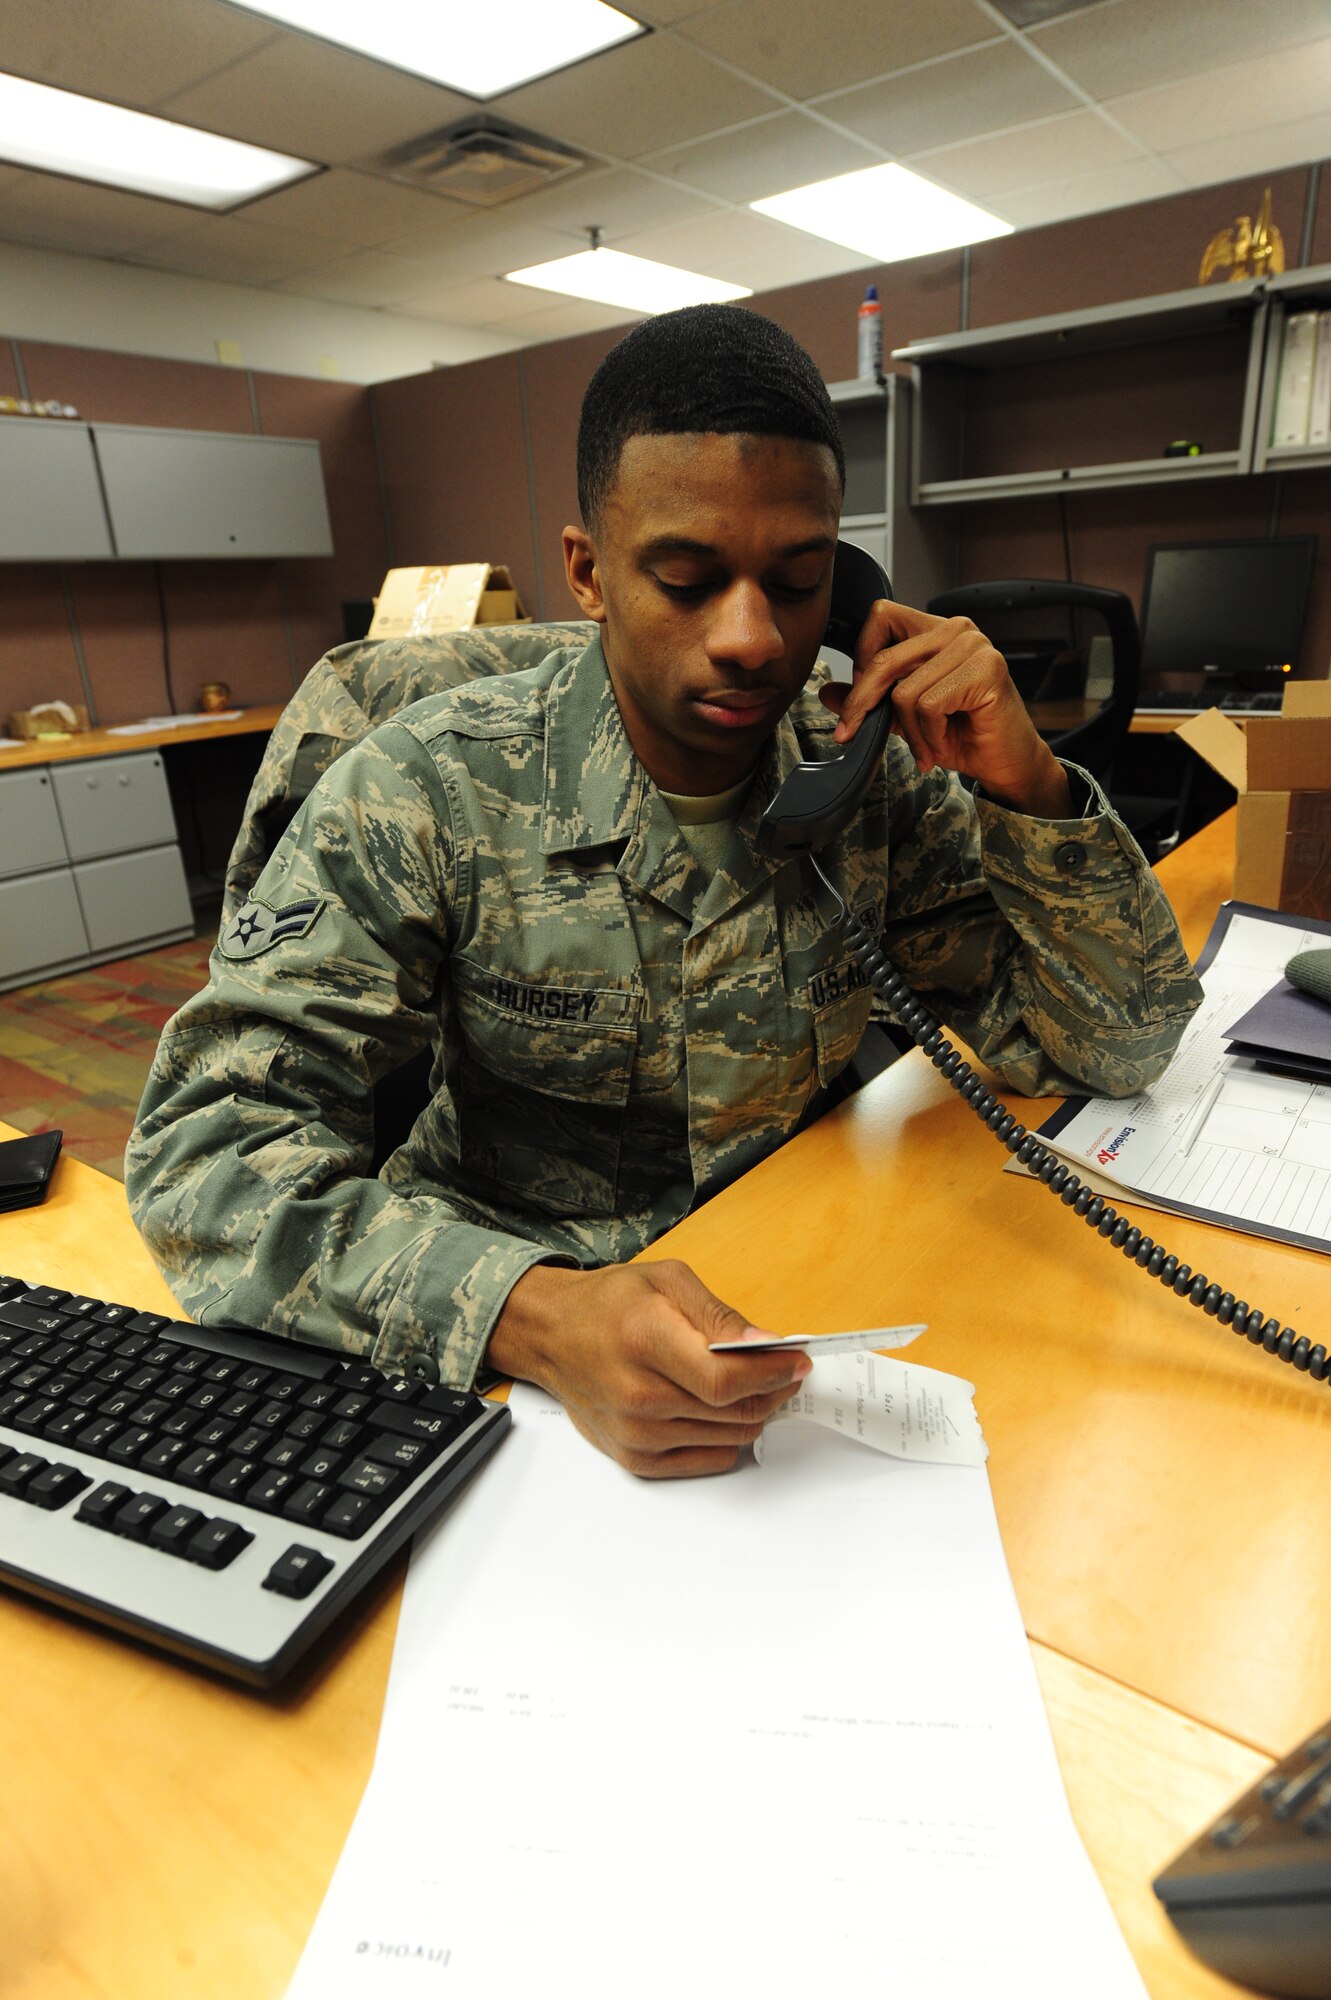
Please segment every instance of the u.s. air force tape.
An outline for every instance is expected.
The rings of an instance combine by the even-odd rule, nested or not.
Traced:
[[[309,932],[325,905],[323,898],[307,898],[274,908],[257,898],[250,898],[224,928],[219,939],[219,950],[223,956],[235,960],[254,958],[278,944],[303,937]]]

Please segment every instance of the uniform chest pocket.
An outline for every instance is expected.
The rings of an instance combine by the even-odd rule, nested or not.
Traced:
[[[463,1048],[456,1090],[460,1163],[465,1175],[509,1201],[557,1215],[608,1215],[616,1210],[629,1092],[638,1040],[639,995],[619,990],[513,981],[466,966],[455,968],[455,995]]]
[[[873,1003],[873,991],[867,986],[845,994],[820,1009],[814,1016],[815,1055],[819,1085],[825,1087],[851,1060],[868,1025]]]

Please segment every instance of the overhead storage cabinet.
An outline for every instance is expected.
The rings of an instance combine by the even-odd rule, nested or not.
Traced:
[[[112,557],[114,553],[88,426],[65,421],[14,416],[0,418],[0,493],[5,497],[0,512],[0,561],[80,560]]]
[[[333,546],[318,447],[315,441],[97,424],[92,427],[117,556],[125,558],[300,557],[332,555]]]

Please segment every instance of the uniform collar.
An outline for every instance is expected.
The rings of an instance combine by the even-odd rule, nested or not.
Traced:
[[[623,724],[598,636],[554,676],[547,704],[542,850],[547,855],[625,843],[617,866],[622,877],[695,924],[711,922],[783,865],[783,858],[760,853],[756,835],[764,810],[784,780],[800,761],[800,746],[790,714],[784,717],[765,748],[734,833],[744,865],[708,875],[694,858],[668,806],[634,753]]]

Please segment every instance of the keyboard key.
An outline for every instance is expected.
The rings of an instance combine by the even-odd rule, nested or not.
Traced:
[[[65,1406],[58,1417],[54,1418],[45,1428],[44,1435],[47,1441],[58,1443],[73,1443],[77,1433],[87,1424],[87,1412],[82,1408]]]
[[[438,1386],[428,1390],[422,1399],[425,1408],[468,1423],[481,1413],[484,1407],[484,1400],[468,1392]]]
[[[76,1435],[74,1442],[79,1449],[95,1456],[104,1456],[107,1444],[124,1428],[118,1418],[98,1416]]]
[[[388,1436],[374,1440],[365,1449],[364,1456],[375,1463],[411,1472],[434,1457],[442,1447],[441,1441]]]
[[[266,1469],[244,1495],[247,1504],[267,1512],[279,1512],[284,1497],[300,1483],[295,1474],[287,1471]]]
[[[365,1434],[365,1426],[342,1420],[330,1425],[320,1441],[324,1449],[339,1452],[345,1452],[356,1447]]]
[[[90,1297],[70,1294],[65,1298],[64,1309],[70,1314],[81,1317],[89,1317],[98,1310],[104,1302]]]
[[[58,1306],[70,1298],[70,1294],[61,1290],[45,1286],[30,1287],[24,1296],[24,1302],[34,1306]]]
[[[254,1426],[248,1426],[232,1438],[231,1449],[233,1455],[242,1457],[260,1459],[273,1442],[272,1434],[268,1431]]]
[[[149,1493],[132,1494],[117,1510],[112,1523],[113,1532],[129,1540],[145,1541],[153,1522],[166,1511],[168,1503],[163,1497]]]
[[[228,1566],[255,1537],[237,1523],[218,1518],[210,1520],[192,1537],[185,1551],[188,1559],[209,1570],[219,1570]]]
[[[141,1469],[159,1475],[168,1475],[190,1448],[184,1440],[175,1438],[162,1438],[146,1451],[139,1462]]]
[[[362,1390],[376,1397],[383,1392],[386,1379],[382,1372],[366,1364],[346,1364],[338,1370],[338,1380],[343,1390]]]
[[[247,1417],[259,1405],[260,1399],[257,1394],[251,1392],[233,1391],[219,1406],[223,1416],[237,1422]]]
[[[332,1559],[319,1552],[299,1544],[294,1544],[273,1564],[261,1587],[288,1597],[302,1599],[308,1597],[334,1566]]]
[[[171,1416],[164,1419],[160,1427],[163,1432],[175,1437],[185,1437],[191,1435],[200,1420],[199,1413],[186,1407],[177,1407]]]
[[[224,1461],[207,1482],[210,1491],[224,1497],[240,1498],[262,1470],[258,1460],[233,1458]]]
[[[123,1430],[109,1444],[104,1455],[109,1459],[120,1464],[137,1464],[144,1453],[155,1441],[155,1433],[146,1427],[132,1426]]]
[[[11,1423],[14,1415],[32,1399],[28,1390],[9,1390],[0,1397],[0,1423]]]
[[[173,1476],[178,1483],[192,1487],[202,1487],[206,1485],[215,1471],[223,1462],[222,1453],[206,1448],[196,1448],[176,1466]]]
[[[158,1334],[171,1323],[166,1316],[144,1312],[134,1313],[127,1323],[129,1331],[150,1336]],[[82,1312],[89,1307],[96,1308],[97,1302],[70,1302],[66,1310]]]
[[[222,1416],[205,1419],[194,1434],[194,1443],[218,1450],[228,1447],[237,1455],[249,1456],[256,1455],[244,1446],[233,1443],[236,1427],[235,1423]]]
[[[56,1462],[34,1477],[27,1486],[22,1497],[30,1503],[49,1511],[55,1511],[67,1504],[74,1496],[92,1483],[90,1477],[73,1466]]]
[[[345,1454],[330,1450],[326,1445],[315,1448],[300,1464],[299,1471],[308,1479],[320,1481],[332,1481],[347,1462]]]
[[[187,1407],[200,1412],[209,1412],[219,1407],[227,1395],[223,1385],[205,1380],[197,1385],[187,1399]]]
[[[279,1373],[270,1380],[265,1391],[267,1398],[291,1402],[297,1398],[304,1385],[301,1377],[285,1373]]]
[[[93,1313],[87,1316],[108,1325],[118,1325],[134,1316],[134,1308],[116,1303],[105,1303]]]
[[[69,1316],[21,1300],[0,1302],[0,1323],[29,1333],[54,1334],[61,1332],[69,1323]]]
[[[125,1380],[125,1387],[141,1395],[153,1390],[162,1378],[163,1371],[159,1368],[144,1364],[137,1368]]]
[[[302,1440],[290,1437],[280,1437],[267,1444],[267,1448],[260,1453],[264,1464],[276,1470],[286,1470],[295,1466],[307,1449]]]
[[[401,1473],[376,1463],[367,1458],[358,1458],[339,1475],[336,1484],[346,1489],[353,1490],[379,1500],[389,1499],[404,1483]]]
[[[382,1504],[362,1493],[343,1493],[336,1498],[325,1512],[320,1525],[327,1531],[345,1538],[355,1538],[365,1533],[372,1524]]]
[[[381,1399],[394,1401],[400,1404],[418,1401],[423,1392],[423,1385],[405,1376],[398,1376],[383,1381],[378,1391],[378,1395]]]
[[[40,1434],[47,1423],[60,1414],[62,1407],[59,1402],[48,1398],[36,1398],[25,1402],[22,1408],[9,1419],[12,1426],[30,1434]]]
[[[77,1520],[99,1527],[110,1528],[121,1504],[130,1497],[130,1488],[118,1482],[105,1481],[83,1500],[75,1516]]]
[[[278,1400],[272,1400],[264,1403],[252,1413],[251,1421],[254,1425],[263,1427],[270,1431],[284,1427],[289,1413],[288,1404]]]
[[[123,1358],[130,1360],[137,1360],[147,1351],[152,1344],[148,1337],[140,1334],[127,1334],[117,1342],[114,1351]]]
[[[423,1405],[400,1406],[382,1402],[375,1405],[370,1422],[375,1429],[398,1435],[434,1441],[437,1445],[447,1443],[462,1427],[459,1418],[431,1410]]]
[[[360,1392],[350,1392],[342,1395],[332,1406],[335,1414],[349,1420],[354,1420],[364,1415],[372,1406],[372,1398],[367,1394]]]
[[[336,1401],[340,1392],[336,1382],[319,1382],[311,1384],[300,1393],[296,1400],[300,1406],[315,1411],[321,1411],[330,1408]]]
[[[266,1393],[266,1386],[273,1372],[266,1367],[250,1366],[243,1373],[236,1375],[236,1389],[256,1396],[262,1391]],[[232,1363],[233,1371],[239,1367],[240,1363]]]
[[[162,1399],[154,1397],[147,1397],[135,1404],[130,1414],[132,1422],[152,1428],[156,1427],[162,1418],[171,1413],[171,1405]]]
[[[9,1378],[9,1385],[12,1390],[25,1390],[30,1393],[43,1384],[49,1377],[51,1370],[41,1361],[28,1360]]]
[[[335,1490],[331,1485],[308,1481],[287,1493],[282,1502],[280,1510],[284,1517],[313,1525],[320,1521],[329,1503],[336,1497]]]
[[[303,1442],[308,1443],[319,1437],[325,1427],[326,1420],[317,1412],[312,1410],[302,1410],[292,1416],[285,1429],[285,1436]]]
[[[200,1510],[186,1505],[172,1507],[155,1519],[149,1529],[147,1538],[150,1545],[163,1551],[183,1556],[192,1537],[206,1518]]]
[[[6,1464],[0,1468],[0,1494],[12,1497],[22,1497],[29,1482],[39,1473],[48,1469],[49,1461],[31,1452],[19,1452],[10,1457]]]
[[[187,1398],[195,1385],[191,1376],[179,1369],[165,1376],[158,1386],[155,1393],[174,1405]]]
[[[203,1379],[221,1384],[230,1384],[238,1378],[241,1364],[236,1358],[228,1356],[215,1356],[205,1361],[201,1371]]]
[[[105,1361],[96,1371],[96,1378],[108,1385],[119,1385],[133,1372],[132,1365],[129,1361],[114,1357]]]
[[[132,1391],[120,1386],[103,1395],[98,1405],[98,1413],[106,1418],[128,1423],[139,1399]]]

